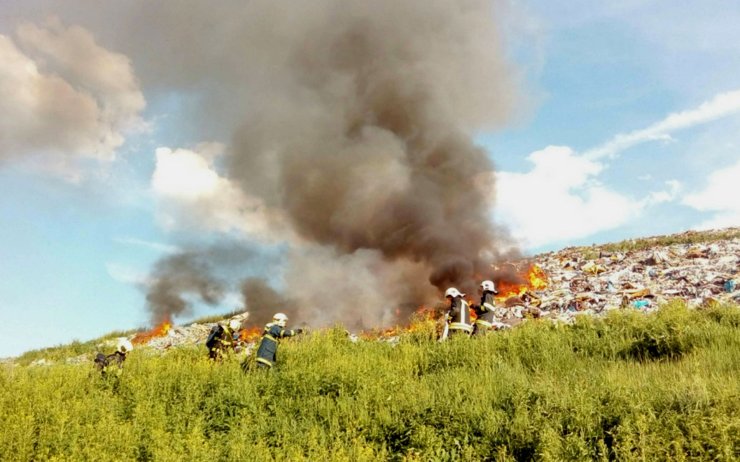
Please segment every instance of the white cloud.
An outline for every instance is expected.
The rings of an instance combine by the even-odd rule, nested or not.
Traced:
[[[126,265],[113,262],[110,262],[105,264],[108,275],[113,279],[124,284],[146,287],[151,284],[150,276],[145,272],[136,269]]]
[[[685,196],[682,203],[700,211],[713,213],[712,218],[700,224],[698,228],[707,229],[712,229],[736,226],[740,226],[740,160],[733,165],[714,171],[709,175],[706,187],[702,190]]]
[[[585,157],[594,160],[605,158],[613,158],[617,154],[635,145],[649,141],[672,141],[670,133],[705,123],[740,112],[740,89],[715,95],[711,100],[705,102],[695,109],[670,114],[664,119],[648,127],[625,134],[618,134],[605,143],[584,153]]]
[[[665,182],[668,190],[650,192],[641,202],[641,206],[644,207],[674,201],[683,187],[680,182],[676,180],[669,180]]]
[[[622,195],[603,186],[594,178],[604,169],[603,165],[576,155],[571,148],[564,146],[550,146],[531,154],[528,158],[535,166],[527,173],[498,172],[497,177],[497,198],[496,209],[502,222],[510,227],[513,235],[518,237],[525,246],[532,248],[563,240],[588,236],[597,232],[619,226],[629,221],[639,213],[641,205]]]
[[[152,188],[158,200],[158,219],[161,225],[168,229],[179,228],[191,228],[213,230],[224,232],[237,231],[254,238],[270,241],[286,237],[282,219],[275,211],[267,208],[260,198],[248,196],[228,179],[219,175],[213,163],[223,151],[223,146],[217,143],[201,144],[193,150],[161,147],[156,150],[156,167],[151,182]]]
[[[176,246],[172,245],[158,242],[154,242],[130,237],[118,237],[113,239],[113,241],[122,244],[128,245],[132,245],[149,249],[157,252],[168,253],[177,253],[180,249]]]
[[[91,34],[81,27],[66,27],[54,19],[43,25],[25,24],[17,29],[17,41],[0,34],[0,162],[9,160],[31,162],[35,167],[58,173],[73,181],[81,177],[80,161],[87,159],[102,162],[113,160],[116,149],[123,144],[126,132],[144,129],[145,125],[139,115],[146,103],[136,81],[133,70],[127,57],[98,46]]]
[[[532,248],[567,240],[581,238],[621,226],[636,218],[650,207],[675,201],[683,186],[678,180],[666,180],[664,189],[645,193],[642,197],[631,197],[609,188],[598,180],[600,174],[608,165],[602,161],[615,158],[618,153],[636,144],[653,140],[671,140],[671,132],[719,119],[740,112],[740,90],[718,94],[695,109],[670,114],[662,120],[643,129],[615,136],[607,142],[580,155],[567,146],[549,146],[528,156],[534,167],[526,173],[497,172],[497,199],[496,208],[499,221],[508,226],[524,246]],[[701,225],[706,228],[736,226],[740,224],[739,190],[740,164],[730,168],[715,172],[710,177],[710,184],[705,191],[685,197],[684,203],[700,210],[717,212],[712,219]],[[639,180],[651,180],[652,175],[640,176]]]

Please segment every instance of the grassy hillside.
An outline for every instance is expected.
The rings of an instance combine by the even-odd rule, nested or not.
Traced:
[[[650,316],[634,312],[613,312],[604,319],[581,317],[573,327],[534,320],[516,329],[479,338],[434,342],[431,323],[403,336],[398,345],[375,341],[352,342],[340,327],[283,342],[277,371],[241,371],[238,357],[219,365],[207,361],[204,347],[173,349],[160,356],[144,350],[133,351],[121,375],[102,378],[89,365],[57,365],[45,367],[6,366],[0,374],[0,460],[137,460],[141,461],[232,460],[737,460],[740,456],[740,312],[738,306],[715,306],[701,310],[689,310],[677,302]]]

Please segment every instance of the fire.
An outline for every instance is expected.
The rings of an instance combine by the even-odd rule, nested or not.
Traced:
[[[415,312],[415,317],[420,321],[435,320],[439,317],[439,313],[434,309],[429,307],[421,306]]]
[[[544,271],[540,267],[536,265],[532,265],[529,270],[527,275],[531,288],[535,290],[540,290],[545,289],[548,285],[548,280],[547,276]]]
[[[171,322],[168,318],[166,320],[154,327],[152,330],[136,334],[132,340],[132,344],[141,344],[146,343],[154,338],[165,336],[171,328]]]
[[[260,339],[263,332],[263,329],[257,326],[252,326],[254,327],[241,329],[239,332],[239,342],[246,343],[250,343],[255,342]]]
[[[527,268],[526,272],[520,272],[519,277],[524,282],[520,283],[505,281],[499,281],[496,285],[499,293],[495,297],[497,302],[503,303],[510,298],[515,297],[519,297],[523,295],[528,291],[541,290],[547,287],[548,283],[547,274],[538,266],[533,264]]]
[[[414,312],[407,325],[396,325],[392,327],[384,328],[376,328],[369,330],[360,332],[359,336],[366,340],[375,340],[381,338],[395,337],[403,333],[415,332],[423,329],[427,326],[429,322],[435,323],[442,315],[439,311],[429,307],[421,306]]]
[[[548,278],[543,269],[533,263],[523,271],[517,271],[515,278],[519,281],[514,283],[506,280],[500,280],[495,283],[499,293],[495,298],[497,302],[502,304],[512,297],[521,297],[527,293],[545,289],[548,285]],[[404,333],[410,333],[427,329],[430,323],[436,324],[445,312],[434,308],[425,306],[420,306],[405,325],[398,324],[394,326],[385,328],[378,328],[362,331],[358,334],[360,338],[367,340],[374,340],[399,336]],[[249,329],[243,329],[240,333],[240,340],[247,342],[256,340],[263,332],[256,327]],[[471,322],[475,322],[476,316],[471,308],[470,313]],[[479,304],[478,300],[468,299],[468,305]],[[397,317],[401,317],[401,310],[396,308],[395,313]]]

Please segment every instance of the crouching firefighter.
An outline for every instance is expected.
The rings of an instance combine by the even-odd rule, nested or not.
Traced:
[[[300,328],[291,330],[285,329],[288,318],[284,313],[276,313],[272,321],[265,326],[261,341],[257,351],[257,356],[256,360],[258,368],[267,369],[272,368],[276,361],[276,355],[278,344],[278,340],[282,338],[294,336],[303,332]]]
[[[222,361],[229,350],[234,348],[235,344],[235,333],[240,329],[241,325],[240,320],[232,319],[226,326],[218,324],[212,328],[207,339],[205,344],[208,349],[210,359],[216,361]]]
[[[474,324],[472,335],[480,335],[490,330],[493,326],[495,313],[494,296],[498,293],[493,282],[488,280],[482,282],[480,286],[481,296],[480,305],[473,305],[474,312],[477,317]]]
[[[123,364],[126,359],[128,353],[133,350],[133,346],[130,341],[126,339],[123,339],[119,341],[115,352],[109,355],[105,355],[102,353],[97,353],[94,361],[96,368],[100,371],[102,376],[105,377],[109,371],[114,370],[116,375],[120,375],[121,373]]]
[[[450,307],[447,316],[448,325],[446,331],[451,335],[470,335],[474,329],[471,323],[470,313],[468,303],[462,298],[466,295],[459,292],[457,288],[451,287],[446,290],[445,296],[450,302]]]

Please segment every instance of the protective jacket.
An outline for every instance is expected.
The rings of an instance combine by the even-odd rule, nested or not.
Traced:
[[[258,366],[271,368],[276,363],[276,355],[279,339],[293,336],[301,332],[298,330],[286,329],[273,322],[266,324],[258,349],[256,361]]]
[[[206,345],[209,350],[209,357],[214,360],[221,360],[228,350],[234,348],[234,333],[228,325],[224,326],[218,324],[213,327],[206,342]]]
[[[115,369],[116,374],[120,374],[121,369],[126,358],[126,354],[118,351],[106,356],[102,353],[97,353],[97,354],[94,360],[95,365],[104,377],[115,365],[116,369]]]
[[[456,297],[451,300],[450,312],[448,313],[449,327],[450,334],[457,333],[463,333],[470,334],[473,330],[473,326],[471,325],[471,321],[468,303],[460,297]]]
[[[493,292],[489,291],[484,291],[481,297],[480,305],[474,305],[473,308],[477,318],[474,325],[473,335],[482,334],[493,326],[495,313],[494,298]]]

